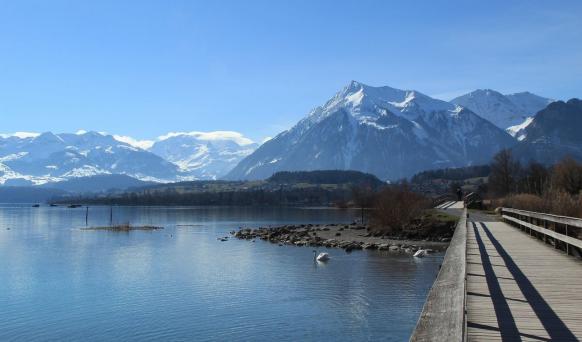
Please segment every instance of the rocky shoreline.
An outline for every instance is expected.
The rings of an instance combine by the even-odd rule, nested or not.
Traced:
[[[419,249],[427,249],[431,251],[440,251],[446,249],[451,238],[443,237],[441,241],[411,240],[396,236],[374,236],[368,232],[369,226],[353,223],[351,224],[309,224],[287,225],[272,227],[262,227],[254,229],[244,228],[230,232],[237,239],[253,240],[258,239],[281,245],[310,246],[315,247],[340,248],[348,252],[355,250],[377,250],[412,254]]]

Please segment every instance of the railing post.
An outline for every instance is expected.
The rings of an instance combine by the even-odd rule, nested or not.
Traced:
[[[557,249],[558,247],[558,239],[554,238],[554,249]],[[552,222],[552,225],[554,229],[553,230],[555,234],[556,231],[556,222]]]
[[[566,242],[566,251],[567,255],[571,254],[569,252],[569,243]],[[565,235],[568,236],[568,226],[566,223],[565,228]]]

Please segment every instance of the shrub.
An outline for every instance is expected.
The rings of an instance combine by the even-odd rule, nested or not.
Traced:
[[[503,201],[502,206],[507,207],[529,211],[544,212],[548,210],[545,200],[539,196],[531,194],[517,194],[506,197]]]
[[[543,197],[531,194],[519,194],[506,197],[500,203],[496,203],[496,205],[518,209],[552,214],[557,215],[576,217],[582,218],[582,196],[573,196],[564,191],[553,191],[551,192],[546,192]]]
[[[562,191],[556,191],[552,192],[548,192],[544,197],[545,202],[548,209],[546,212],[557,215],[576,217],[582,217],[581,206],[582,202],[582,198],[575,196],[573,196],[566,192]]]
[[[378,226],[377,229],[393,232],[398,232],[402,230],[404,226],[408,224],[414,219],[420,216],[423,210],[430,207],[430,202],[424,196],[410,191],[408,187],[404,185],[385,187],[376,195],[374,209],[374,222]]]

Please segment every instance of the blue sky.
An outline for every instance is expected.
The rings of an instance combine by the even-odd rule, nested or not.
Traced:
[[[72,132],[85,129],[128,135],[143,139],[174,131],[235,130],[257,141],[286,129],[353,79],[372,85],[384,85],[415,90],[446,99],[477,88],[491,88],[504,92],[529,91],[557,99],[582,96],[582,1],[215,1],[0,1],[0,132],[37,131]]]

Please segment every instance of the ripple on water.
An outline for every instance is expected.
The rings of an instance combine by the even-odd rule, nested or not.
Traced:
[[[136,341],[176,340],[269,341],[328,340],[339,341],[362,340],[406,340],[413,328],[429,288],[438,270],[441,256],[417,260],[405,255],[384,256],[377,252],[356,251],[350,254],[335,249],[325,250],[333,257],[327,264],[314,263],[312,248],[284,246],[269,243],[232,240],[220,243],[215,237],[227,235],[234,227],[307,222],[350,222],[357,213],[348,211],[287,209],[217,208],[116,208],[116,217],[137,224],[165,225],[165,231],[118,233],[71,230],[84,224],[84,213],[58,208],[32,210],[10,207],[0,209],[0,227],[9,226],[14,229],[0,232],[0,308],[0,340],[73,340],[94,341],[113,340]],[[93,225],[106,224],[109,208],[92,208]]]

